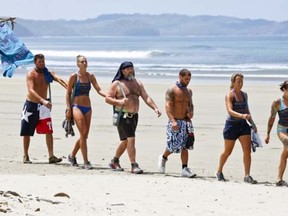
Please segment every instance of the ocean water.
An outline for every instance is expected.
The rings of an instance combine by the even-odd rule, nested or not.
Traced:
[[[112,78],[122,61],[133,61],[135,68],[137,77],[146,78],[151,80],[176,79],[181,68],[188,68],[192,73],[193,79],[200,80],[219,80],[228,79],[234,73],[239,72],[245,75],[245,80],[260,81],[282,80],[287,79],[288,71],[288,36],[251,36],[217,37],[209,37],[53,37],[31,38],[21,38],[24,43],[34,54],[39,53],[43,53],[46,57],[46,63],[47,67],[54,70],[59,74],[63,76],[67,76],[73,72],[77,71],[76,62],[76,56],[80,54],[85,55],[88,60],[88,69],[97,76],[104,77],[108,79]],[[28,65],[18,69],[15,74],[21,75],[34,66]]]

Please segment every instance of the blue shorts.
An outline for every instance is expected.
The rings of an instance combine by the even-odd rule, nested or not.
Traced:
[[[226,121],[225,126],[223,131],[223,135],[224,139],[231,140],[236,140],[241,136],[247,135],[251,135],[251,131],[250,127],[247,123],[246,120],[240,121]]]

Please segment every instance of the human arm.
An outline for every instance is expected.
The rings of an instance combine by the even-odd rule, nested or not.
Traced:
[[[110,86],[105,98],[105,102],[114,106],[120,107],[124,107],[126,102],[128,101],[128,99],[124,97],[123,97],[120,99],[116,98],[118,86],[119,84],[118,85],[119,80],[118,82],[117,80],[113,82]]]
[[[50,72],[52,77],[53,77],[53,80],[57,82],[66,89],[67,89],[67,82],[59,77],[55,72],[52,71]]]
[[[266,144],[268,144],[270,140],[270,133],[272,129],[276,116],[278,110],[280,105],[280,100],[276,100],[275,102],[274,100],[271,106],[271,110],[270,115],[268,119],[267,130],[265,141]]]
[[[154,110],[158,117],[160,117],[162,113],[161,112],[158,108],[154,101],[153,100],[147,93],[143,85],[140,81],[138,81],[140,89],[140,94],[145,103],[152,109]]]
[[[94,88],[97,92],[97,93],[103,97],[106,97],[106,93],[101,89],[97,81],[95,76],[93,74],[89,74],[90,80]]]
[[[166,91],[165,98],[165,110],[169,120],[170,121],[172,125],[172,129],[176,131],[180,129],[179,128],[176,119],[174,117],[174,93],[173,86]]]
[[[186,114],[189,119],[193,118],[194,114],[194,107],[193,100],[192,98],[193,94],[191,89],[189,89],[190,96],[189,103],[187,109],[187,114]]]
[[[247,93],[244,93],[244,96],[247,103],[247,108],[246,112],[251,116],[249,117],[251,118],[247,119],[251,125],[254,131],[257,132],[257,127],[255,123],[252,118],[252,116],[250,112],[250,110],[248,104],[248,97]]]
[[[76,74],[72,74],[69,79],[67,86],[66,93],[66,98],[65,96],[66,102],[66,117],[68,120],[71,119],[72,115],[72,110],[71,97],[73,89],[74,86],[76,81],[77,76]]]

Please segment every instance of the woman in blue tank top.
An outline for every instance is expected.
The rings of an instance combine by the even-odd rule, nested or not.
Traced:
[[[80,134],[80,138],[76,142],[72,151],[68,156],[68,161],[74,166],[78,166],[76,159],[77,152],[81,149],[82,154],[84,163],[84,169],[91,169],[93,168],[88,159],[87,143],[87,139],[90,127],[91,120],[92,114],[91,104],[89,96],[89,93],[91,89],[91,83],[97,93],[103,97],[107,94],[100,88],[95,77],[92,73],[87,72],[87,67],[88,65],[86,57],[79,55],[77,58],[77,65],[79,69],[78,73],[74,73],[70,76],[67,88],[66,97],[66,104],[67,106],[66,117],[69,121],[73,116],[74,121],[75,121]]]
[[[265,140],[265,143],[268,144],[270,140],[270,133],[274,123],[277,113],[279,118],[277,126],[277,133],[278,137],[282,143],[283,145],[283,150],[280,158],[280,162],[278,170],[278,178],[276,184],[276,186],[288,186],[288,184],[283,180],[283,176],[285,171],[288,155],[288,79],[281,84],[280,85],[280,89],[283,93],[282,97],[274,101],[273,102],[271,108],[271,113],[269,119],[268,118],[267,132]]]
[[[225,163],[232,152],[235,145],[237,138],[240,142],[242,147],[243,154],[244,170],[245,174],[244,178],[244,182],[254,184],[258,183],[250,176],[251,158],[251,133],[250,126],[246,123],[247,119],[251,123],[254,130],[257,131],[256,125],[254,123],[251,116],[248,105],[248,98],[247,94],[241,90],[243,86],[243,80],[244,76],[241,74],[233,74],[231,78],[231,82],[230,89],[225,98],[226,107],[228,114],[223,132],[224,142],[224,150],[220,157],[218,170],[216,176],[219,181],[226,181],[222,171]]]

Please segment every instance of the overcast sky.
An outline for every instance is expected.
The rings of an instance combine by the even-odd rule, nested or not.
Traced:
[[[9,16],[13,16],[25,19],[30,19],[55,20],[53,19],[81,20],[89,18],[94,18],[103,14],[120,13],[131,14],[135,13],[150,14],[175,13],[193,16],[198,15],[222,15],[243,18],[258,19],[258,18],[277,21],[281,21],[288,20],[288,0],[1,0],[0,7],[0,17]]]

